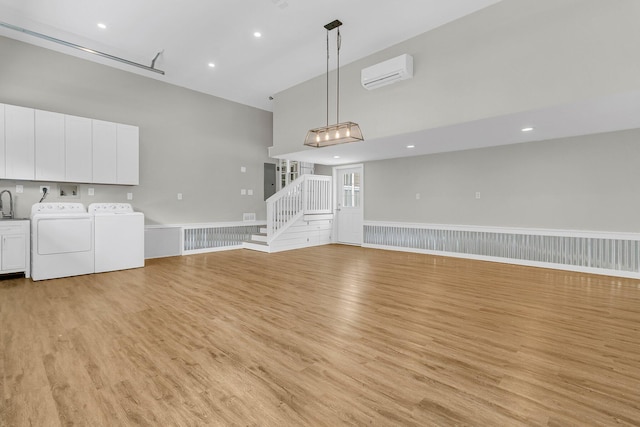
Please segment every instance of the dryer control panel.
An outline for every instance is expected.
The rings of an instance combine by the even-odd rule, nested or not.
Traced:
[[[132,213],[134,212],[131,204],[127,203],[91,203],[88,208],[88,212],[91,214],[107,214],[111,213],[113,214]]]

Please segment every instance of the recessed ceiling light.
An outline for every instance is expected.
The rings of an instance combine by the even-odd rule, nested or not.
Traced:
[[[208,66],[211,68],[214,68],[215,66],[215,64],[211,62],[209,64],[208,62]]]
[[[415,148],[415,145],[407,145],[406,147],[407,149],[411,149]]]
[[[534,128],[532,127],[526,127],[521,129],[522,132],[530,132],[534,130]]]
[[[98,28],[102,29],[106,29],[107,28],[106,24],[102,23],[99,23],[97,24]]]
[[[332,157],[335,159],[339,159],[341,157],[337,155],[336,155]]]
[[[257,38],[261,38],[262,36],[263,35],[259,32],[257,31],[253,33],[254,37]]]

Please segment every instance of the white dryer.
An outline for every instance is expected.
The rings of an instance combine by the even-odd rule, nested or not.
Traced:
[[[128,203],[94,203],[89,205],[88,211],[94,218],[95,254],[95,273],[135,268],[144,267],[144,215],[140,212],[134,212],[132,206]]]
[[[31,235],[32,239],[31,252],[31,276],[34,281],[94,273],[94,265],[93,217],[86,211],[84,205],[80,203],[37,203],[32,206],[31,215]]]

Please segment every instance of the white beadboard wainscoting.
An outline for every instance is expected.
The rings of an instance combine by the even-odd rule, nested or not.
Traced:
[[[260,228],[265,227],[266,222],[256,221],[246,222],[240,221],[238,222],[228,222],[193,224],[161,225],[149,225],[145,227],[145,258],[153,258],[186,255],[242,248],[243,242],[250,239],[253,234],[259,233]]]
[[[374,221],[365,221],[363,247],[457,257],[514,264],[640,279],[640,233],[597,232],[589,231],[536,229],[497,227],[398,223]]]

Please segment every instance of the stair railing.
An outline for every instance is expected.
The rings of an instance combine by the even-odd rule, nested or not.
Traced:
[[[305,214],[332,214],[332,198],[331,177],[318,175],[302,175],[267,200],[267,239],[269,243]]]

